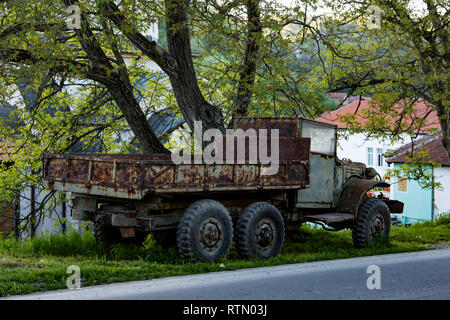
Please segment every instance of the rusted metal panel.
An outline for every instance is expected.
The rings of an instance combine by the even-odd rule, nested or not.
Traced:
[[[300,123],[301,119],[297,118],[290,118],[268,117],[236,117],[234,121],[234,129],[241,129],[245,131],[249,129],[269,129],[267,130],[279,129],[279,137],[300,137]]]
[[[149,164],[144,164],[144,167],[146,167],[144,181],[144,185],[150,185],[154,184],[159,185],[165,184],[170,185],[174,184],[175,165],[163,165],[153,166]]]
[[[356,216],[359,207],[366,192],[375,187],[388,187],[391,185],[389,183],[381,181],[377,181],[362,179],[355,177],[351,177],[345,184],[341,193],[340,199],[338,204],[337,211],[342,212],[346,212],[354,214]]]
[[[297,195],[296,208],[331,208],[332,206],[334,188],[335,162],[335,157],[323,155],[322,154],[310,153],[310,188],[298,190]]]
[[[404,205],[404,203],[397,200],[384,200],[383,198],[383,201],[385,201],[389,208],[390,213],[403,213]]]
[[[13,231],[14,229],[14,205],[11,203],[7,203],[4,202],[0,203],[0,233],[4,233],[7,234]]]
[[[305,220],[314,222],[315,221],[320,221],[325,223],[328,225],[332,225],[338,223],[353,221],[354,220],[354,216],[353,214],[345,213],[324,213],[326,214],[310,215],[304,216]]]
[[[138,200],[150,193],[166,193],[199,192],[207,191],[216,192],[243,190],[254,190],[299,189],[309,187],[309,158],[310,138],[285,137],[280,139],[280,154],[278,168],[278,172],[272,175],[264,175],[265,169],[271,165],[262,165],[257,158],[257,163],[251,163],[247,157],[244,164],[183,164],[175,165],[171,160],[170,155],[102,155],[48,154],[44,156],[43,162],[44,166],[43,175],[44,182],[48,189],[82,194]]]

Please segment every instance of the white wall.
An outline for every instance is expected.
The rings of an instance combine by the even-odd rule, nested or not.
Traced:
[[[382,153],[386,153],[390,150],[394,150],[409,142],[411,142],[405,138],[401,141],[394,143],[387,139],[383,140],[379,140],[374,138],[367,138],[365,134],[360,133],[349,135],[347,134],[339,138],[338,142],[337,155],[340,159],[347,158],[354,162],[363,162],[366,166],[375,168],[382,177],[388,169],[392,168],[392,164],[389,168],[384,156],[382,162],[382,166],[379,166],[377,162],[377,149],[382,149]],[[368,164],[368,148],[372,148],[373,153],[372,155],[373,165]],[[344,129],[339,129],[339,134],[344,134]]]
[[[435,189],[434,200],[434,218],[438,218],[439,214],[446,213],[450,212],[450,167],[438,167],[440,168],[435,168],[433,172],[435,177],[435,181],[441,183],[443,188],[442,190]]]
[[[61,224],[63,216],[63,204],[59,205],[51,211],[45,211],[43,218],[37,225],[36,229],[35,236],[39,236],[46,232],[53,233],[59,233],[63,231],[63,229]],[[21,218],[29,216],[32,211],[32,193],[30,188],[29,188],[21,192],[20,199],[19,214]],[[71,214],[71,210],[67,203],[65,204],[66,212],[66,233],[72,230],[76,230],[80,231],[81,226],[78,221],[72,219]],[[42,191],[36,188],[35,191],[35,209],[39,208],[40,204],[43,200],[47,191]],[[25,238],[26,237],[31,235],[28,233],[24,233]],[[40,213],[36,213],[36,217],[38,217]]]

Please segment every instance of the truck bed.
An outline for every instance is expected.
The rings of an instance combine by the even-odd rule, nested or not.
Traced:
[[[269,190],[301,189],[309,187],[309,162],[310,138],[286,137],[281,137],[279,142],[280,160],[278,173],[274,175],[262,175],[261,171],[265,165],[259,163],[253,164],[248,163],[242,164],[173,164],[170,155],[134,155],[112,154],[46,154],[43,158],[43,178],[46,189],[97,196],[135,200],[139,200],[151,194],[199,192],[222,192],[246,190],[250,191]]]

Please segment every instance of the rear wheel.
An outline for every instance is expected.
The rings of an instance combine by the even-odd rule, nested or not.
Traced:
[[[180,220],[177,231],[177,242],[181,255],[185,258],[197,261],[203,261],[210,262],[228,254],[231,247],[233,235],[233,230],[232,221],[228,211],[223,205],[216,201],[212,200],[200,200],[189,206]]]
[[[353,226],[352,235],[355,248],[364,248],[372,244],[376,241],[382,241],[387,242],[389,237],[390,227],[391,222],[389,209],[385,202],[378,199],[370,198],[361,205],[358,211],[358,215],[354,228]]]
[[[236,247],[239,255],[244,258],[248,258],[252,256],[258,256],[264,258],[269,258],[275,256],[280,252],[284,242],[285,228],[283,219],[278,209],[270,203],[262,202],[258,202],[252,204],[245,209],[238,219],[235,234]]]
[[[111,226],[111,220],[110,215],[103,213],[99,213],[95,218],[93,229],[93,234],[95,239],[99,242],[103,244],[104,246],[109,247],[112,245],[120,243],[122,239],[122,237],[119,229]]]

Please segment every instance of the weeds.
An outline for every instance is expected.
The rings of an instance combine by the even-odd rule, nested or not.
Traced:
[[[213,263],[191,263],[181,259],[174,247],[166,251],[156,244],[150,235],[142,246],[130,245],[117,245],[107,249],[98,244],[90,233],[79,234],[73,233],[65,235],[55,234],[47,234],[41,237],[23,240],[18,240],[12,237],[0,238],[0,296],[12,295],[65,288],[67,276],[67,266],[76,265],[81,267],[82,286],[87,286],[126,281],[150,279],[171,276],[285,264],[336,259],[411,251],[424,250],[426,245],[450,241],[450,217],[446,215],[433,222],[422,223],[407,227],[403,226],[392,227],[389,244],[378,243],[368,248],[362,250],[354,249],[350,231],[329,232],[306,225],[288,235],[281,253],[276,257],[266,260],[255,258],[241,261],[233,247],[228,257]]]

